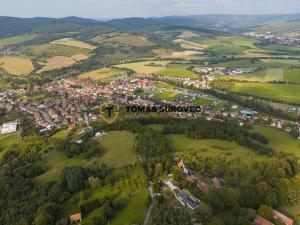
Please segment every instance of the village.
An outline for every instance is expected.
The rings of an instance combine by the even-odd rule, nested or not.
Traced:
[[[84,124],[89,125],[89,121],[96,121],[101,119],[99,108],[100,104],[104,102],[113,102],[121,105],[152,106],[168,105],[187,106],[195,105],[196,99],[206,99],[211,104],[201,104],[201,113],[168,112],[168,115],[175,118],[193,118],[205,116],[206,120],[231,118],[238,121],[242,127],[247,124],[253,125],[257,123],[263,123],[290,132],[295,132],[300,134],[300,127],[299,123],[263,115],[250,109],[246,109],[233,104],[229,107],[224,107],[227,102],[201,92],[202,89],[209,89],[208,81],[191,80],[190,78],[160,77],[154,79],[147,75],[136,74],[134,77],[122,76],[108,83],[103,84],[72,78],[58,80],[41,86],[35,86],[30,90],[19,89],[6,91],[0,94],[0,105],[3,113],[16,109],[21,111],[35,119],[36,126],[41,133],[45,133],[57,131],[61,129],[66,129],[70,130],[75,128],[77,124]],[[183,83],[183,87],[192,87],[198,90],[175,87],[168,88],[164,87],[160,87],[163,82],[171,82]],[[47,96],[39,100],[33,100],[29,97],[42,91]],[[156,98],[157,94],[169,93],[173,93],[174,98]],[[297,107],[291,107],[290,110],[297,110]]]

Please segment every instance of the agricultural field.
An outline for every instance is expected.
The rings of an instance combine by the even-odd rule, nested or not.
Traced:
[[[176,77],[185,77],[195,79],[199,78],[199,75],[190,70],[188,70],[188,66],[189,67],[192,65],[184,64],[168,64],[167,68],[164,70],[157,73],[158,75]]]
[[[63,38],[65,39],[56,40],[52,42],[49,43],[51,44],[67,46],[76,47],[76,48],[92,50],[96,48],[96,47],[89,44],[85,43],[81,41],[75,40],[71,38]]]
[[[231,91],[253,96],[264,98],[269,100],[278,101],[289,103],[291,103],[300,104],[300,85],[277,84],[258,83],[240,83],[238,82],[234,83],[227,83],[228,85],[227,87],[226,83],[221,83],[220,87],[224,86],[225,89],[230,89]]]
[[[79,78],[85,79],[88,78],[95,80],[108,81],[112,80],[114,77],[125,74],[127,73],[123,71],[123,70],[111,68],[104,68],[100,69],[92,71],[79,75]]]
[[[68,67],[74,64],[83,60],[86,60],[88,57],[84,55],[80,54],[81,55],[75,55],[70,57],[66,56],[55,56],[47,59],[45,63],[39,63],[44,66],[43,67],[43,68],[36,72],[38,72],[39,73],[56,69],[60,69]]]
[[[28,54],[36,57],[49,58],[55,56],[72,56],[81,54],[89,56],[90,54],[90,50],[71,46],[60,45],[48,44],[43,44],[41,45],[35,45],[24,47],[24,50],[29,53]]]
[[[197,43],[181,39],[177,39],[173,41],[181,46],[181,48],[192,50],[199,51],[199,53],[202,53],[200,52],[208,47],[208,45],[202,44]]]
[[[164,69],[165,67],[169,62],[170,61],[142,61],[144,62],[139,62],[133,63],[116,65],[115,67],[122,68],[126,68],[134,71],[137,73],[147,74],[152,73],[156,73]],[[151,66],[151,64],[155,64],[155,66]]]
[[[8,74],[19,76],[28,74],[34,70],[34,67],[30,59],[25,57],[13,56],[5,56],[0,58],[0,67],[4,69]]]
[[[300,69],[285,69],[284,72],[284,81],[294,83],[300,83]]]
[[[268,45],[261,46],[263,47],[261,48],[268,50],[268,51],[281,52],[300,52],[300,48],[290,46],[286,45],[272,44]]]
[[[60,174],[63,169],[68,166],[83,166],[100,165],[103,163],[107,164],[108,166],[119,167],[126,165],[135,163],[137,159],[134,149],[134,135],[126,131],[113,131],[115,132],[110,132],[105,135],[102,140],[99,140],[99,147],[104,149],[103,155],[90,159],[90,160],[79,157],[71,158],[67,158],[63,152],[57,151],[52,151],[43,155],[42,159],[39,163],[43,166],[47,168],[45,173],[35,178],[35,181],[39,183],[44,183],[55,180],[58,180]]]
[[[208,36],[198,36],[196,37],[192,37],[187,40],[189,40],[203,45],[207,45],[206,50],[210,51],[216,54],[239,54],[246,53],[251,50],[253,51],[256,50],[260,50],[254,45],[256,41],[251,39],[246,38],[237,36],[214,36],[216,37]]]
[[[126,34],[122,34],[108,39],[103,40],[103,43],[107,43],[105,42],[112,43],[117,43],[125,45],[140,47],[145,46],[150,46],[154,44],[145,37],[133,35]]]
[[[21,43],[32,40],[33,39],[37,36],[36,35],[24,34],[25,35],[20,35],[8,38],[2,39],[0,39],[0,48],[4,47],[5,46],[21,44]]]
[[[271,69],[267,69],[266,72],[265,81],[284,81],[284,73],[283,69],[277,68],[269,68]]]
[[[178,154],[183,154],[190,151],[200,151],[203,156],[210,157],[225,157],[227,161],[236,160],[238,163],[243,162],[243,164],[249,164],[255,161],[262,160],[266,157],[257,155],[254,151],[248,148],[240,146],[234,142],[219,140],[208,139],[202,140],[197,140],[189,138],[183,135],[171,134],[173,135],[167,135],[167,138],[170,148]]]

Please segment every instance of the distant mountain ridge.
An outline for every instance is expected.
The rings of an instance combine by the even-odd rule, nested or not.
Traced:
[[[82,26],[92,26],[110,28],[122,31],[129,30],[134,30],[138,31],[148,27],[161,27],[159,28],[174,26],[180,26],[201,29],[235,32],[240,32],[245,31],[251,27],[258,26],[271,22],[278,21],[287,21],[285,22],[294,21],[300,21],[300,13],[296,14],[252,15],[241,15],[219,14],[198,15],[182,16],[153,17],[149,18],[133,17],[132,18],[116,19],[105,21],[101,21],[93,19],[76,17],[54,18],[41,18],[43,17],[30,18],[0,17],[0,36],[10,36],[32,31],[38,27],[56,24],[57,25],[65,25]]]

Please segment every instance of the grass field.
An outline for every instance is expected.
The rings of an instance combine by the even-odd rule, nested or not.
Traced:
[[[261,160],[265,158],[264,156],[259,156],[252,150],[248,148],[240,146],[234,142],[219,140],[212,139],[198,140],[188,138],[182,135],[167,135],[167,139],[170,147],[173,151],[180,153],[180,152],[193,151],[201,151],[202,156],[213,157],[222,157],[220,156],[226,157],[226,160],[242,160],[237,162],[239,163],[243,162],[243,164],[252,162],[255,160]]]
[[[150,46],[154,44],[147,39],[147,38],[140,36],[125,34],[121,34],[123,35],[116,36],[105,40],[102,42],[107,42],[118,43],[131,46],[135,46],[139,47],[146,46]]]
[[[55,69],[59,69],[68,67],[76,63],[77,62],[70,57],[64,56],[55,56],[50,58],[49,58],[41,70],[38,71],[38,73],[44,72],[46,71],[50,71]]]
[[[201,99],[196,99],[194,102],[194,104],[198,106],[205,105],[212,105],[213,104],[213,100],[204,98],[199,98]]]
[[[0,67],[1,67],[10,74],[19,76],[28,74],[34,70],[34,67],[30,59],[22,57],[12,56],[6,56],[0,58]]]
[[[153,99],[160,100],[172,100],[181,96],[181,95],[174,91],[164,91],[162,92],[158,92],[154,95]]]
[[[299,65],[300,67],[300,61],[295,59],[261,59],[262,62],[267,63],[275,63],[280,64],[295,65]]]
[[[71,46],[60,45],[50,44],[44,44],[40,45],[35,45],[29,46],[24,48],[24,50],[29,52],[34,56],[42,57],[47,59],[47,58],[55,56],[72,56],[81,54],[89,56],[88,55],[90,54],[90,50]]]
[[[86,78],[90,78],[95,80],[108,81],[119,75],[121,75],[127,73],[123,71],[118,69],[110,68],[104,68],[100,69],[92,71],[79,75],[79,77],[84,79]]]
[[[217,54],[240,54],[247,51],[252,50],[257,50],[257,49],[254,44],[257,41],[250,39],[246,38],[237,36],[217,36],[213,37],[205,36],[199,36],[195,37],[192,37],[187,40],[189,40],[207,46],[207,50]]]
[[[156,73],[164,69],[165,67],[169,62],[167,61],[144,61],[142,62],[141,62],[125,64],[116,65],[116,67],[121,68],[127,68],[133,70],[138,73],[145,73],[143,74],[152,73]],[[162,66],[150,66],[148,65],[152,63],[155,63],[156,65],[160,64]]]
[[[300,69],[288,69],[284,70],[284,81],[295,83],[300,83]]]
[[[106,185],[98,189],[94,190],[89,189],[85,189],[73,195],[72,198],[67,201],[62,205],[63,211],[63,215],[66,216],[76,213],[80,211],[80,205],[97,199],[102,199],[106,197],[113,197],[119,199],[123,199],[124,207],[116,212],[114,214],[109,224],[117,225],[124,224],[141,224],[144,218],[146,212],[148,195],[146,188],[145,177],[144,172],[140,166],[129,169],[122,169],[121,174],[125,177],[112,185]],[[94,217],[101,217],[103,212],[101,207],[89,213],[84,219],[90,219]]]
[[[276,128],[260,126],[256,126],[251,130],[253,131],[261,134],[265,136],[269,141],[269,146],[274,149],[278,151],[281,151],[294,154],[298,157],[300,157],[300,141],[295,139],[289,135],[289,133],[280,130]]]
[[[0,135],[0,151],[3,151],[4,150],[9,146],[14,143],[16,143],[20,140],[20,136],[19,133],[16,133],[12,134],[6,134]]]
[[[234,84],[231,90],[232,91],[244,94],[260,97],[276,101],[283,101],[289,103],[293,103],[300,104],[300,85],[276,84],[253,83],[234,83]]]
[[[195,79],[199,78],[199,75],[195,73],[194,72],[186,69],[192,65],[184,64],[168,64],[167,68],[164,70],[157,73],[158,75],[176,77],[185,77]]]
[[[271,44],[269,45],[265,45],[261,47],[263,48],[270,51],[286,52],[300,52],[300,48],[284,45],[275,44]]]
[[[99,140],[99,144],[104,150],[104,154],[100,157],[95,157],[89,160],[84,159],[80,157],[72,158],[67,158],[63,152],[52,151],[43,155],[40,164],[47,167],[47,171],[43,174],[35,179],[38,182],[42,183],[57,180],[64,167],[77,165],[80,166],[100,165],[104,163],[110,166],[119,167],[136,162],[137,158],[134,149],[134,135],[128,132],[124,131],[116,131],[114,132],[110,132],[103,137],[103,140]],[[59,134],[55,134],[59,136],[60,138]]]
[[[85,43],[81,41],[75,40],[71,38],[63,38],[65,39],[56,40],[52,42],[49,43],[51,44],[67,46],[76,47],[76,48],[92,50],[96,48],[96,47],[89,44]]]
[[[284,79],[284,73],[283,69],[277,68],[269,68],[271,69],[267,69],[265,79],[265,81],[283,81]]]
[[[24,42],[27,41],[34,39],[36,36],[37,35],[23,34],[25,35],[20,35],[8,38],[2,39],[0,39],[0,48],[5,47],[3,46],[14,45],[19,44]]]

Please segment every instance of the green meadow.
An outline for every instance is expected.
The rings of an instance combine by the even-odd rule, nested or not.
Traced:
[[[195,79],[199,78],[199,75],[190,70],[188,70],[188,66],[189,67],[192,65],[184,64],[168,64],[166,69],[163,70],[157,73],[158,75],[174,77],[185,77]]]
[[[211,139],[197,140],[189,138],[183,135],[167,135],[167,139],[170,147],[173,151],[180,154],[181,153],[192,151],[200,151],[202,156],[209,157],[225,157],[229,161],[234,160],[240,163],[241,161],[248,164],[258,160],[262,160],[266,157],[257,155],[254,151],[248,148],[240,146],[234,142],[225,141],[223,140]]]
[[[55,180],[58,180],[60,174],[63,169],[68,166],[81,166],[85,167],[93,165],[100,165],[103,163],[116,168],[124,166],[124,165],[133,164],[137,161],[137,157],[134,150],[134,135],[126,131],[113,131],[105,134],[102,140],[100,139],[98,140],[99,144],[99,148],[104,149],[104,153],[98,157],[94,157],[91,159],[85,159],[81,157],[67,158],[63,152],[57,151],[51,151],[42,155],[42,159],[40,163],[41,166],[46,167],[46,172],[39,176],[34,179],[39,183],[43,183]],[[60,132],[55,134],[57,138],[63,138],[65,134]]]
[[[247,83],[237,82],[232,85],[230,85],[230,89],[231,91],[253,96],[264,98],[270,100],[285,102],[290,103],[300,104],[300,85],[279,84],[259,83]]]
[[[37,35],[23,34],[25,35],[21,35],[10,37],[11,38],[0,39],[0,48],[6,46],[11,45],[15,45],[20,44],[24,42],[29,41],[35,38],[36,36]]]

